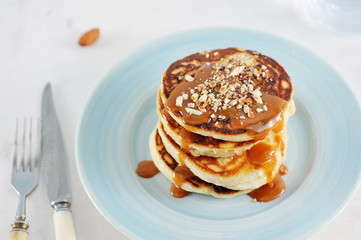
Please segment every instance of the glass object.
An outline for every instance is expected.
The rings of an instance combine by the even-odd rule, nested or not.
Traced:
[[[311,15],[317,22],[326,27],[335,31],[344,33],[357,34],[361,34],[361,0],[306,0],[308,9]]]

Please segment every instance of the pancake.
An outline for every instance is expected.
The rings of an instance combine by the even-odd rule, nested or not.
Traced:
[[[286,158],[288,135],[286,126],[289,119],[295,112],[295,104],[293,98],[293,89],[290,78],[284,68],[276,61],[269,57],[256,52],[239,48],[227,48],[192,54],[171,64],[162,76],[162,82],[157,95],[157,113],[159,121],[149,140],[149,145],[153,162],[145,161],[151,173],[160,171],[164,175],[172,182],[171,193],[174,197],[183,197],[189,192],[201,193],[219,198],[228,198],[247,193],[256,201],[270,201],[282,195],[285,189],[285,184],[281,176],[287,173],[287,168],[283,164]]]
[[[191,172],[201,179],[207,182],[230,189],[237,190],[242,190],[255,189],[267,183],[271,182],[277,174],[281,165],[285,162],[287,140],[288,136],[285,128],[279,133],[268,135],[265,139],[257,141],[249,150],[243,152],[239,155],[235,155],[231,157],[221,158],[202,156],[194,156],[177,145],[164,131],[161,124],[157,128],[160,136],[167,152],[181,165],[189,168]]]
[[[190,132],[184,128],[176,121],[171,117],[165,109],[160,97],[158,93],[157,110],[158,117],[166,134],[170,137],[182,148],[188,151],[195,156],[201,156],[199,155],[214,157],[229,157],[235,154],[241,154],[245,150],[251,147],[255,140],[246,141],[242,142],[231,142],[213,138],[208,136],[204,136]]]
[[[170,137],[182,148],[189,152],[194,156],[201,156],[199,155],[214,157],[230,157],[236,154],[240,154],[244,151],[250,148],[257,140],[251,140],[240,142],[227,141],[213,138],[209,136],[205,136],[187,131],[185,128],[184,128],[167,113],[158,91],[157,102],[157,111],[158,117],[161,123],[166,134]],[[286,109],[284,117],[286,123],[290,115],[294,113],[295,109],[294,103],[292,99],[290,106]],[[282,130],[281,127],[283,127],[284,122],[281,122],[282,126],[277,128],[273,128],[273,132],[272,130],[271,133]],[[265,137],[266,135],[262,136]]]
[[[254,51],[237,48],[226,48],[200,53],[196,53],[175,62],[164,73],[160,90],[161,99],[171,117],[187,131],[227,141],[245,141],[264,138],[276,123],[281,122],[285,123],[294,111],[293,90],[290,78],[282,66],[271,58]]]
[[[165,148],[163,143],[156,128],[152,133],[149,140],[151,156],[156,166],[162,174],[166,177],[171,181],[176,183],[179,187],[188,192],[192,192],[209,195],[219,198],[230,198],[239,195],[244,194],[250,191],[246,191],[232,190],[206,182],[202,180],[193,174],[189,173],[187,178],[183,178],[183,181],[175,181],[175,177],[174,177],[177,173],[177,168],[179,165],[168,153]]]

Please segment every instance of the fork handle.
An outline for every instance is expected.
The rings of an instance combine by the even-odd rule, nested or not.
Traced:
[[[76,237],[74,227],[72,214],[70,210],[59,210],[54,212],[53,216],[56,239],[57,240],[76,240]]]
[[[28,240],[28,233],[27,231],[19,230],[12,230],[9,235],[9,240]]]
[[[9,238],[11,240],[27,240],[28,238],[28,234],[27,229],[29,228],[29,224],[25,221],[25,217],[23,218],[19,218],[12,222],[11,224],[12,230],[10,231]]]

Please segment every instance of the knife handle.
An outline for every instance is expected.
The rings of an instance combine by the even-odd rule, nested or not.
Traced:
[[[9,235],[9,240],[28,240],[28,233],[27,231],[19,230],[12,230]]]
[[[74,228],[73,219],[71,211],[67,210],[61,210],[59,211],[55,211],[53,215],[54,224],[56,240],[76,240],[76,237]]]

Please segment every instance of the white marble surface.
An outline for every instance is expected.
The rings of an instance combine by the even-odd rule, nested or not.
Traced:
[[[39,115],[41,92],[46,82],[52,82],[56,108],[62,125],[68,155],[73,202],[72,206],[78,239],[89,239],[110,240],[127,238],[104,219],[89,199],[81,183],[76,169],[74,155],[74,136],[81,111],[92,90],[98,82],[117,62],[148,42],[175,32],[202,27],[215,26],[227,26],[248,28],[276,34],[300,44],[319,55],[339,72],[361,100],[361,36],[345,36],[320,27],[309,18],[301,1],[276,0],[272,1],[261,0],[255,1],[183,0],[154,0],[150,1],[140,0],[51,0],[0,0],[0,180],[0,239],[6,239],[17,207],[17,196],[10,185],[11,149],[16,117]],[[361,239],[361,191],[358,190],[349,204],[334,220],[314,235],[311,239]],[[48,204],[44,183],[41,179],[38,188],[27,200],[27,212],[30,225],[30,239],[48,240],[54,238],[51,209]],[[99,27],[101,34],[99,41],[92,46],[84,48],[77,45],[78,37],[85,31],[93,27]]]

